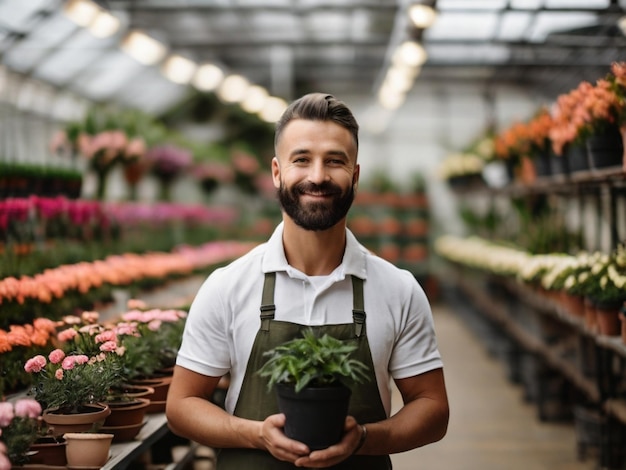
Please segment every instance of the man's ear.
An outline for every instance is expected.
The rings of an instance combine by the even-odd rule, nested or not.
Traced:
[[[355,169],[353,175],[353,186],[355,190],[358,188],[358,184],[360,175],[360,166],[358,163],[355,167]]]
[[[276,189],[280,188],[280,165],[277,157],[275,155],[272,159],[271,164],[271,170],[273,183]]]

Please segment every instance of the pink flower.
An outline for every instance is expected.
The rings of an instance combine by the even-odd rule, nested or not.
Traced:
[[[15,404],[15,415],[20,417],[35,418],[41,415],[42,411],[41,405],[37,401],[33,399],[26,398],[17,400]]]
[[[117,343],[114,341],[106,341],[99,347],[100,351],[106,352],[110,352],[115,351],[117,347]]]
[[[88,356],[84,355],[75,355],[77,356],[73,356],[76,364],[83,364],[87,363],[89,359]]]
[[[95,323],[98,321],[99,317],[99,313],[95,311],[84,311],[81,316],[83,321],[86,323]]]
[[[151,321],[148,324],[148,329],[150,329],[152,331],[158,331],[163,321],[156,319]]]
[[[78,332],[73,328],[69,328],[67,329],[62,331],[58,333],[57,338],[59,341],[66,342],[70,341],[78,335]]]
[[[65,370],[71,370],[73,369],[75,365],[75,361],[74,356],[66,356],[62,362],[62,369]]]
[[[37,373],[41,371],[45,367],[47,362],[45,357],[41,355],[37,355],[27,361],[24,367],[25,371],[29,373]]]
[[[55,378],[58,380],[62,380],[64,376],[64,372],[63,369],[57,369],[55,372]]]
[[[106,330],[95,337],[95,340],[97,343],[114,342],[116,341],[116,335],[114,331],[110,330]]]
[[[65,354],[63,350],[57,348],[50,353],[48,357],[51,363],[56,364],[58,364],[62,362],[65,357]]]
[[[14,417],[14,411],[13,404],[9,402],[0,402],[0,427],[7,427],[11,422]]]

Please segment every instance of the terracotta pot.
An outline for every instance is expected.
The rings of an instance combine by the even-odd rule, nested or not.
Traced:
[[[146,398],[155,393],[154,388],[146,385],[130,384],[125,384],[113,390],[116,395],[122,395],[128,398]]]
[[[154,390],[154,393],[146,396],[152,401],[154,400],[158,401],[167,399],[167,394],[172,378],[171,376],[165,376],[163,377],[158,377],[142,379],[135,379],[130,382],[133,384],[142,385],[150,387]]]
[[[112,426],[124,426],[140,424],[143,422],[147,409],[151,403],[150,399],[146,398],[133,398],[128,400],[112,401],[108,403],[112,413],[106,418],[102,429]]]
[[[101,432],[113,434],[113,442],[127,442],[132,440],[136,437],[143,426],[145,425],[147,421],[143,421],[143,422],[126,425],[114,426],[104,426],[101,428]]]
[[[619,316],[621,324],[621,335],[622,341],[625,345],[626,343],[626,316],[624,313],[620,312]]]
[[[66,433],[75,432],[84,432],[96,430],[102,425],[111,412],[109,406],[105,404],[91,404],[84,407],[87,412],[64,414],[55,409],[44,410],[42,418],[52,430],[53,436],[61,436]]]
[[[581,318],[585,317],[585,312],[584,297],[570,294],[566,291],[562,291],[560,298],[561,302],[567,311],[569,313],[576,317]]]
[[[63,436],[66,440],[66,455],[68,468],[99,468],[103,466],[109,458],[109,453],[113,437],[113,434],[105,433],[67,433]]]
[[[29,459],[29,464],[43,464],[53,466],[60,466],[65,467],[67,463],[65,450],[66,446],[65,439],[61,438],[56,439],[51,437],[39,439],[29,447],[31,451],[35,452]]]
[[[589,298],[585,298],[584,302],[585,310],[585,318],[584,316],[585,323],[585,327],[590,331],[595,333],[597,330],[596,309],[593,303]]]
[[[163,412],[165,409],[167,395],[172,378],[171,376],[138,380],[133,380],[132,383],[146,385],[154,389],[154,393],[146,396],[151,402],[146,411],[146,413],[156,413]]]
[[[616,336],[620,334],[621,330],[619,316],[619,307],[611,307],[595,306],[596,314],[596,319],[598,327],[598,332],[603,335]]]

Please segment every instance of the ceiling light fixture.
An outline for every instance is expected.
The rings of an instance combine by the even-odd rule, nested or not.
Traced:
[[[250,85],[247,79],[240,75],[234,74],[226,77],[217,91],[218,97],[223,101],[229,103],[237,103],[242,101],[245,97]]]
[[[84,27],[88,27],[96,17],[100,11],[100,7],[91,1],[89,0],[71,0],[64,6],[64,13],[69,19],[78,25]]]
[[[166,48],[163,44],[151,37],[139,31],[132,31],[123,41],[121,47],[126,53],[139,62],[145,65],[152,65],[160,61],[166,55]]]
[[[263,108],[268,98],[268,93],[265,88],[257,85],[249,87],[245,97],[241,103],[241,108],[245,111],[251,114],[260,112]]]
[[[418,28],[422,29],[426,29],[430,27],[434,22],[437,15],[435,10],[431,6],[420,3],[409,5],[408,13],[409,17],[414,25]]]
[[[106,11],[100,11],[89,25],[88,28],[93,35],[98,38],[106,38],[112,36],[119,30],[121,22],[118,18]]]
[[[207,63],[200,66],[197,70],[193,79],[193,85],[202,92],[209,92],[215,90],[220,84],[224,78],[224,72],[217,66],[213,64]]]
[[[422,65],[426,62],[428,56],[422,45],[415,41],[409,40],[402,43],[394,52],[392,60],[395,65],[401,66],[418,67]]]
[[[171,81],[178,84],[188,84],[192,79],[197,68],[197,65],[191,60],[179,55],[172,55],[164,62],[162,69],[164,75]]]
[[[274,123],[278,121],[287,107],[287,103],[283,99],[276,97],[269,97],[266,101],[264,108],[258,114],[259,117],[266,122],[270,123]]]

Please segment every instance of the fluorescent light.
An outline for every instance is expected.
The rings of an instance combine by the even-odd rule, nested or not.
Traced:
[[[192,79],[197,68],[197,65],[192,61],[179,55],[173,55],[168,58],[163,66],[162,70],[167,79],[175,83],[182,84],[188,84]]]
[[[380,105],[384,108],[389,110],[393,110],[397,109],[404,103],[405,99],[405,93],[387,86],[382,86],[379,92],[378,96]]]
[[[256,85],[249,88],[244,99],[241,103],[241,108],[245,111],[249,113],[256,113],[260,112],[263,108],[268,97],[268,93],[265,88]]]
[[[138,31],[134,31],[127,35],[122,43],[121,47],[126,53],[139,62],[145,65],[152,65],[160,61],[166,53],[166,48],[162,43],[143,33]]]
[[[200,66],[197,70],[193,79],[193,85],[200,90],[207,92],[215,90],[223,80],[224,74],[222,70],[215,65],[207,63]]]
[[[248,80],[240,75],[234,74],[226,77],[222,83],[218,90],[218,95],[221,100],[230,103],[235,103],[240,102],[245,98],[247,91],[250,86]]]
[[[101,9],[94,3],[88,0],[70,0],[66,5],[64,9],[66,16],[79,26],[88,27],[92,22]]]
[[[88,28],[93,35],[98,38],[106,38],[115,34],[120,29],[120,20],[113,15],[105,11],[100,11],[95,18],[89,25]]]
[[[427,59],[427,54],[422,45],[414,41],[406,41],[400,45],[393,55],[393,62],[397,65],[403,65],[413,67],[418,67],[424,64]]]
[[[408,13],[410,18],[414,25],[418,28],[425,29],[431,26],[434,22],[436,18],[436,12],[431,6],[422,4],[414,4],[409,7]]]

